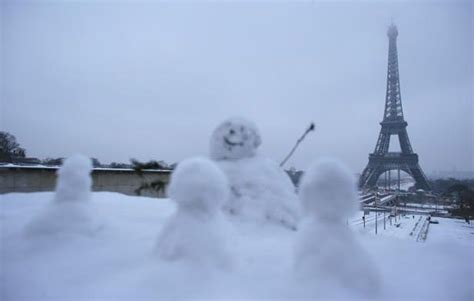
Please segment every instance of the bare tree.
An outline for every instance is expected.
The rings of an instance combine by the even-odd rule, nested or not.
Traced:
[[[25,149],[20,147],[19,143],[16,142],[16,137],[11,134],[7,132],[0,131],[0,162],[12,162],[12,158],[25,158],[26,154]]]

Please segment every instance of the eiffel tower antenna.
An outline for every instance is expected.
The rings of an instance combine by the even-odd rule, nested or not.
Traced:
[[[428,182],[418,162],[418,155],[413,152],[406,129],[408,124],[404,119],[400,88],[397,45],[398,30],[396,26],[393,22],[388,28],[387,34],[389,41],[388,66],[387,73],[387,85],[384,114],[380,132],[374,152],[369,155],[369,162],[362,174],[359,180],[359,188],[375,188],[379,177],[384,173],[393,170],[398,170],[398,190],[400,187],[400,170],[406,172],[415,180],[417,189],[431,190]],[[398,136],[401,152],[389,152],[390,138],[392,134]]]

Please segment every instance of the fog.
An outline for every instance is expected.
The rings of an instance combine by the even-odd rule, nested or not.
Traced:
[[[127,162],[132,157],[142,160],[156,159],[172,163],[194,155],[207,155],[211,131],[223,120],[232,116],[241,116],[254,120],[260,128],[263,140],[260,153],[278,161],[282,160],[312,120],[316,123],[316,131],[308,136],[286,166],[304,169],[317,158],[328,155],[339,157],[356,172],[361,172],[376,144],[384,109],[388,50],[387,26],[393,21],[398,27],[398,48],[402,101],[409,136],[414,150],[420,157],[420,166],[428,173],[438,170],[473,170],[473,5],[471,1],[404,2],[334,2],[302,1],[297,3],[264,1],[228,2],[159,2],[57,1],[39,2],[3,1],[1,5],[1,78],[0,129],[12,133],[30,157],[66,157],[77,151],[96,158],[104,163],[115,161]]]

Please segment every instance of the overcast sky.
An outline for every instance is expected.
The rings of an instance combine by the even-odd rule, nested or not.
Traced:
[[[341,157],[355,172],[361,172],[375,146],[384,110],[388,47],[387,28],[393,18],[399,30],[398,45],[402,101],[408,132],[414,151],[419,154],[421,167],[428,173],[438,170],[473,170],[473,5],[471,1],[401,2],[263,2],[219,3],[215,2],[173,3],[169,2],[53,1],[28,3],[16,1],[1,1],[1,84],[0,129],[13,133],[30,157],[63,157],[78,152],[97,158],[104,163],[115,161],[127,162],[132,157],[143,160],[156,159],[172,163],[194,155],[207,155],[209,138],[214,127],[230,116],[242,116],[254,120],[260,128],[263,140],[260,153],[280,162],[312,120],[317,124],[317,131],[307,138],[287,165],[303,169],[320,155]]]

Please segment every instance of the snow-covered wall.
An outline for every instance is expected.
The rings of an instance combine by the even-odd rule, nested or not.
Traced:
[[[27,192],[54,191],[57,177],[57,168],[37,166],[33,167],[11,166],[0,166],[0,194],[14,192]],[[129,195],[135,195],[135,191],[144,181],[150,182],[159,180],[168,184],[170,173],[169,171],[143,171],[143,178],[139,177],[132,169],[111,169],[97,168],[92,171],[93,191],[104,191],[117,192]],[[141,195],[159,197],[165,197],[164,192],[154,193],[147,191],[143,191]]]

